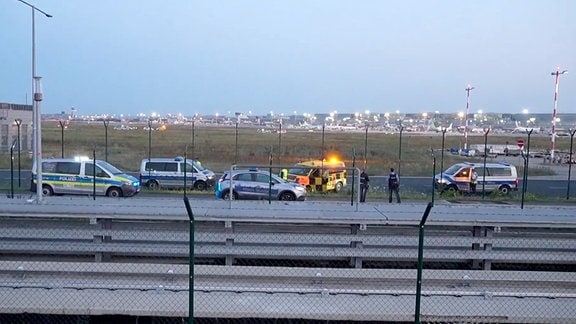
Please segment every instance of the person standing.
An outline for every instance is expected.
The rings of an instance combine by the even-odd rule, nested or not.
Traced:
[[[401,201],[399,193],[399,176],[394,172],[394,168],[391,168],[390,171],[388,178],[389,199],[389,203],[392,203],[392,197],[393,193],[395,193],[397,201],[397,203],[401,203]]]
[[[365,171],[365,169],[362,169],[362,171],[360,174],[360,202],[365,202],[366,195],[369,188],[369,178]]]
[[[470,185],[470,189],[472,194],[475,194],[476,192],[477,183],[478,175],[475,169],[472,169],[471,176]]]

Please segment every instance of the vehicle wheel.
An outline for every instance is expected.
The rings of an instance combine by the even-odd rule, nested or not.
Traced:
[[[229,200],[230,198],[230,191],[227,191],[223,193],[222,198],[224,200]],[[232,196],[232,200],[237,200],[238,198],[237,194],[234,192]]]
[[[343,187],[343,186],[342,182],[337,182],[335,186],[335,192],[337,193],[341,191]]]
[[[503,185],[505,186],[500,187],[499,190],[502,195],[508,195],[510,193],[511,189],[509,186]]]
[[[199,191],[203,191],[207,189],[207,185],[206,182],[202,181],[198,181],[194,183],[194,189]]]
[[[53,196],[54,194],[52,187],[48,185],[43,185],[42,188],[42,195],[45,196]]]
[[[442,193],[447,193],[451,195],[458,193],[458,188],[456,186],[452,185],[451,185],[442,191]]]
[[[293,201],[297,198],[295,196],[292,192],[284,192],[280,195],[279,200],[286,201]]]
[[[147,187],[151,190],[158,190],[159,188],[159,183],[156,181],[150,181],[147,183]]]
[[[122,192],[119,188],[115,187],[111,187],[113,188],[109,188],[106,195],[109,197],[122,197]]]

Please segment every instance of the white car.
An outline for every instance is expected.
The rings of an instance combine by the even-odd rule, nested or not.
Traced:
[[[225,172],[216,185],[215,194],[217,198],[226,200],[231,199],[267,199],[270,197],[275,200],[292,201],[305,201],[307,193],[305,187],[295,182],[289,182],[267,171],[260,171],[257,169],[245,169],[241,170],[233,170],[231,176],[229,171]],[[230,178],[232,178],[232,197],[230,197]]]

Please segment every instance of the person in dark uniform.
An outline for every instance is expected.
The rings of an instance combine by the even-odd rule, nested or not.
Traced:
[[[401,203],[401,201],[399,193],[399,176],[394,172],[394,168],[391,168],[390,171],[388,179],[389,200],[389,203],[392,203],[392,197],[393,193],[395,193],[397,201],[397,203]]]
[[[366,195],[369,188],[369,178],[365,171],[365,169],[362,169],[362,171],[360,174],[360,202],[365,202]]]
[[[476,171],[477,170],[472,169],[470,184],[470,189],[472,194],[475,194],[476,192],[478,175]]]

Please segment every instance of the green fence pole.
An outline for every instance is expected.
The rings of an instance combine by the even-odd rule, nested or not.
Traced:
[[[195,239],[194,237],[195,225],[194,216],[190,204],[189,200],[187,196],[185,196],[184,201],[187,213],[189,217],[189,229],[190,233],[189,246],[189,303],[188,307],[189,313],[189,318],[188,323],[194,323],[194,309],[193,305],[194,297],[194,258],[195,254],[194,249],[194,243]]]
[[[418,324],[420,323],[420,307],[421,291],[422,279],[423,257],[424,233],[424,226],[433,205],[432,203],[428,203],[425,211],[419,225],[419,244],[418,249],[417,284],[416,295],[415,318],[415,323]]]

